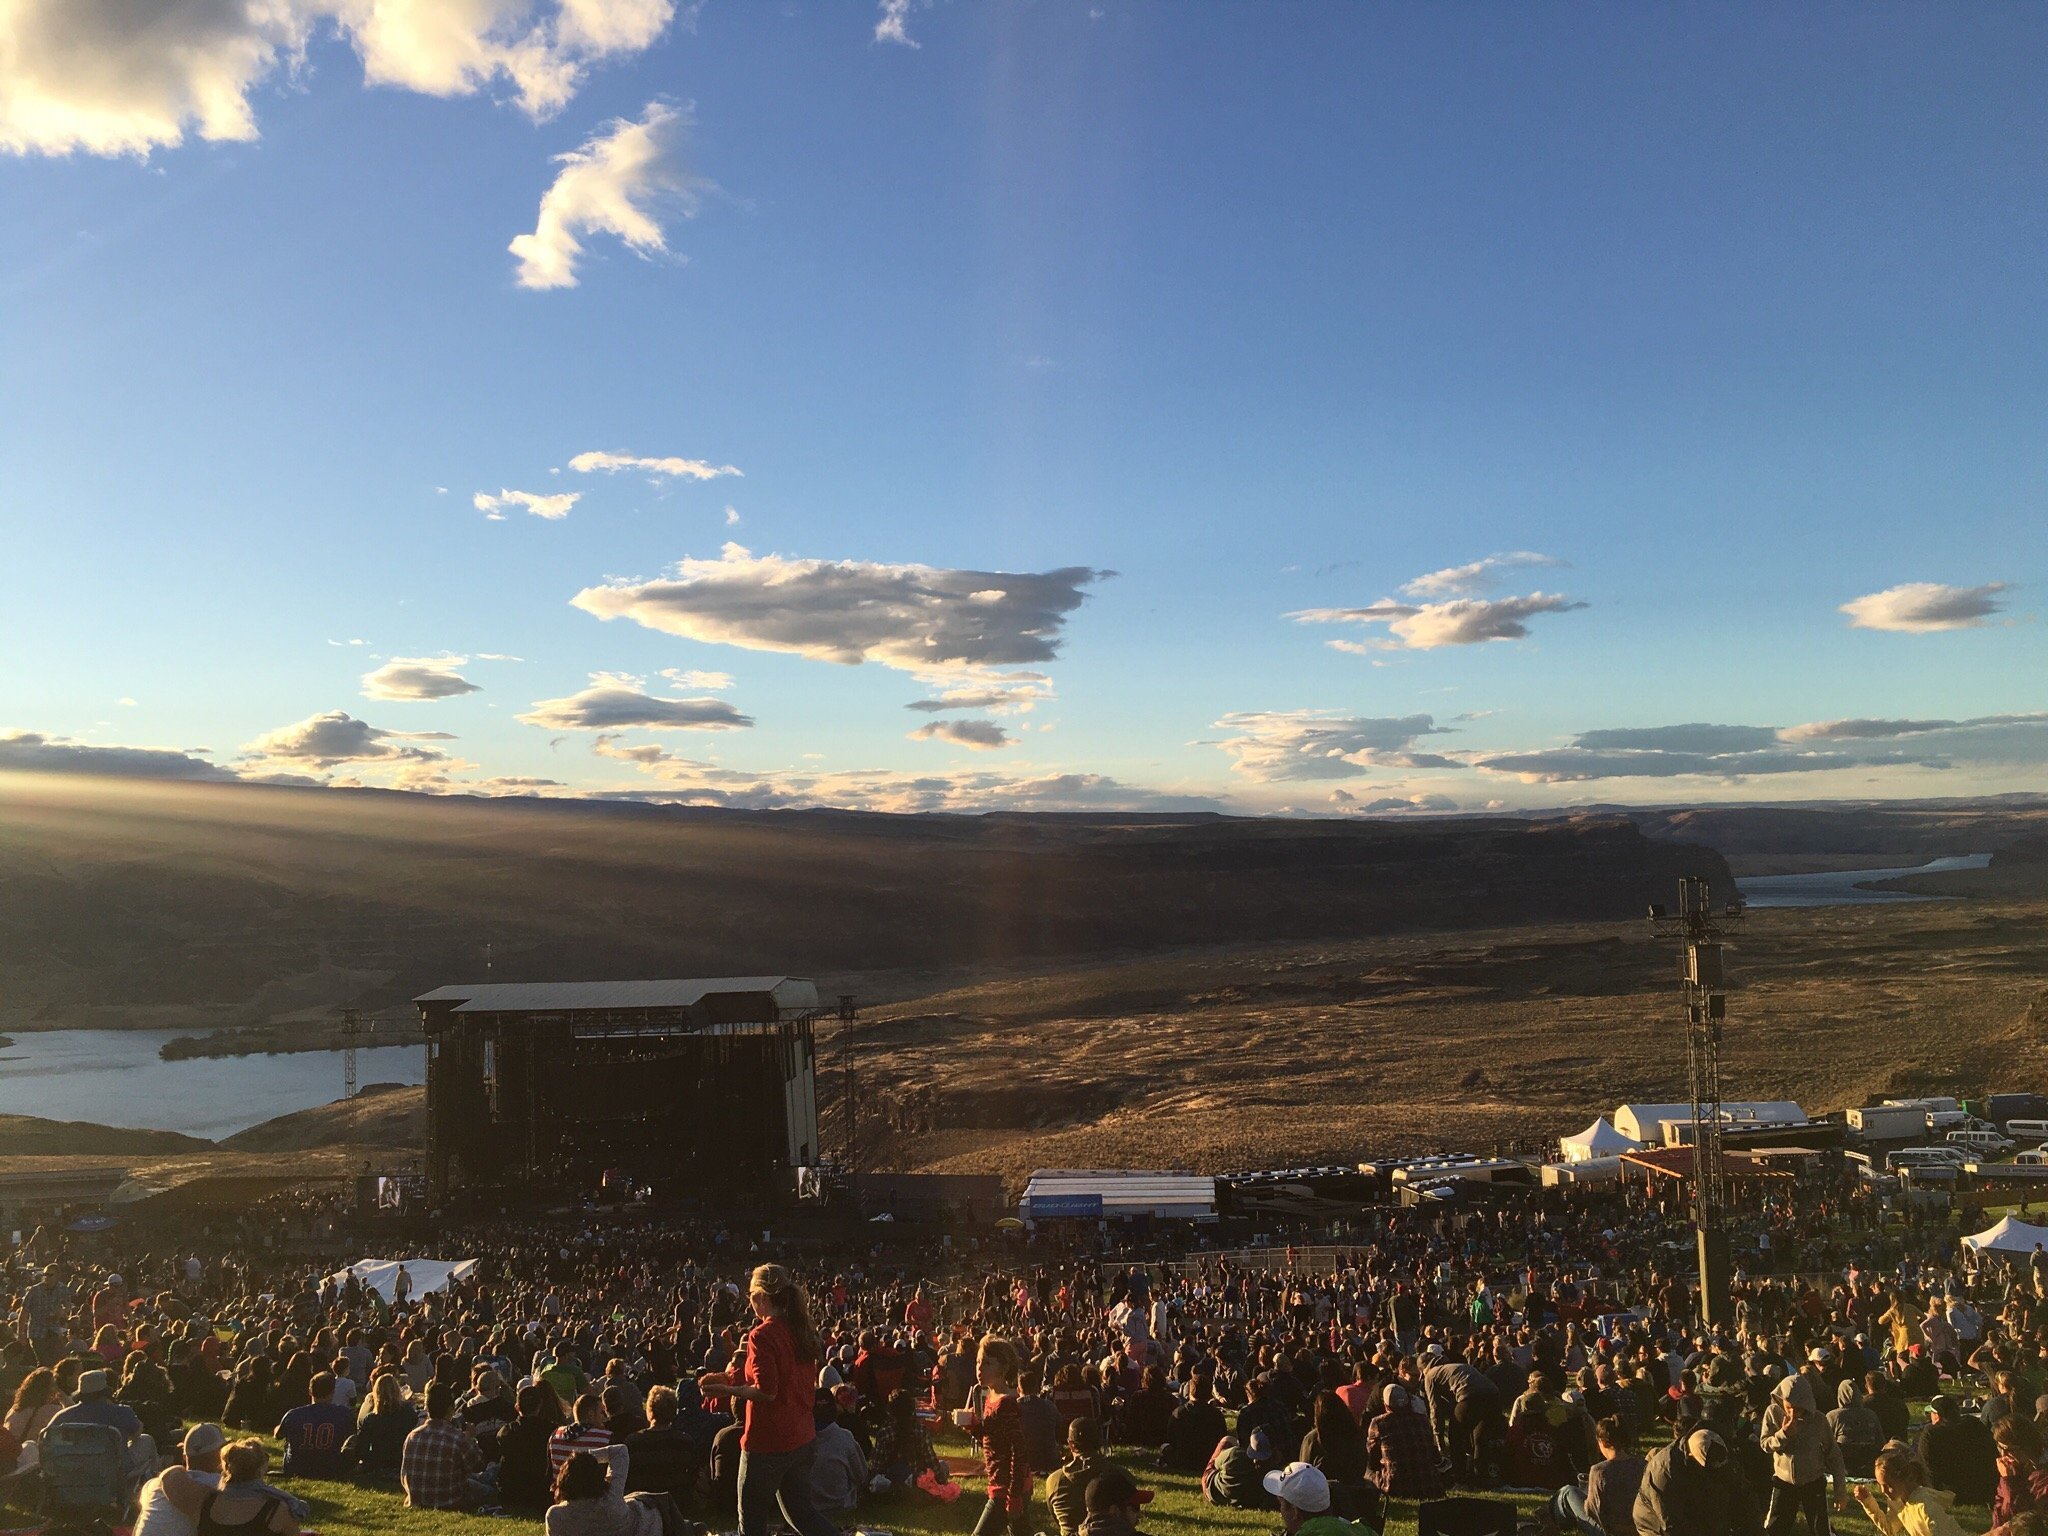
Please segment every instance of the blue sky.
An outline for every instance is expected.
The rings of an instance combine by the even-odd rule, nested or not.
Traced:
[[[0,766],[889,808],[1220,805],[1351,814],[1592,802],[1960,794],[2043,787],[2048,366],[2044,27],[2021,8],[1127,5],[1040,3],[674,7],[649,0],[292,0],[252,22],[239,0],[151,0],[152,30],[109,0],[0,0],[18,36],[0,79]],[[578,496],[560,517],[474,499]],[[688,466],[576,470],[594,452]],[[507,246],[539,234],[549,288]]]

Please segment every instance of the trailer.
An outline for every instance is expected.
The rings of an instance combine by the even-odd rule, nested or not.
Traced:
[[[1917,1105],[1882,1104],[1848,1109],[1845,1115],[1846,1123],[1858,1141],[1908,1141],[1923,1138],[1928,1130],[1928,1117],[1926,1108]]]

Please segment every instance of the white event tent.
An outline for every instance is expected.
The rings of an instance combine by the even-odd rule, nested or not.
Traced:
[[[1598,1118],[1585,1130],[1576,1135],[1559,1138],[1561,1160],[1567,1164],[1620,1156],[1623,1152],[1641,1150],[1641,1144],[1620,1132],[1604,1116]]]
[[[2048,1226],[2037,1226],[2019,1221],[2008,1214],[1987,1230],[1962,1238],[1964,1243],[1976,1250],[2030,1256],[2038,1246],[2048,1250]]]
[[[396,1277],[402,1263],[412,1282],[411,1295],[415,1297],[444,1289],[451,1280],[464,1278],[477,1267],[477,1260],[443,1261],[420,1259],[393,1260],[364,1259],[328,1276],[338,1288],[353,1274],[365,1289],[374,1291],[387,1302],[393,1302]]]

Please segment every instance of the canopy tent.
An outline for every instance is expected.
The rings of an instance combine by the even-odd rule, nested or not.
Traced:
[[[2048,1250],[2048,1226],[2037,1226],[2022,1222],[2008,1215],[1986,1230],[1963,1238],[1964,1243],[1977,1250],[2030,1256],[2038,1246]]]
[[[1561,1162],[1572,1163],[1614,1157],[1626,1152],[1640,1150],[1640,1143],[1620,1132],[1604,1117],[1599,1117],[1585,1130],[1576,1135],[1559,1138]]]
[[[466,1278],[477,1266],[476,1260],[444,1261],[422,1259],[390,1260],[366,1258],[328,1276],[336,1286],[343,1285],[352,1274],[365,1289],[374,1291],[387,1302],[395,1301],[395,1283],[401,1263],[412,1281],[411,1295],[415,1297],[444,1289],[451,1280]]]

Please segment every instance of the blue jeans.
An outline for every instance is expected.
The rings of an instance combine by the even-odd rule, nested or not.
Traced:
[[[742,1450],[738,1476],[738,1500],[741,1536],[768,1536],[773,1510],[778,1506],[783,1517],[799,1536],[841,1536],[838,1527],[818,1511],[812,1499],[810,1482],[815,1440],[792,1451],[767,1453]]]
[[[1551,1512],[1559,1530],[1569,1533],[1575,1532],[1582,1536],[1604,1536],[1602,1528],[1590,1519],[1587,1512],[1585,1491],[1575,1483],[1568,1483],[1558,1490],[1551,1503]]]

